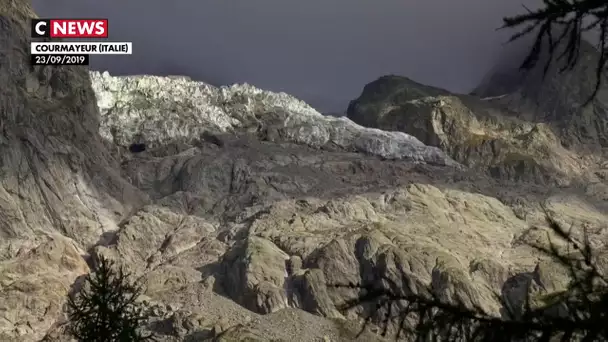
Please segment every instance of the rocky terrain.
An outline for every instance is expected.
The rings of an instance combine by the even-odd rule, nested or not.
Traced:
[[[543,63],[528,73],[523,73],[516,70],[496,70],[489,73],[472,95],[458,95],[436,88],[419,84],[405,77],[386,76],[366,85],[360,97],[350,103],[347,113],[348,117],[361,125],[411,134],[427,145],[439,147],[461,164],[486,171],[491,177],[519,181],[532,181],[552,185],[584,187],[602,197],[606,192],[606,159],[608,148],[608,92],[604,86],[589,105],[583,106],[592,92],[596,82],[595,67],[599,55],[593,46],[583,41],[580,61],[573,70],[563,73],[558,72],[561,65],[554,64],[543,78]],[[603,85],[608,80],[604,74]]]
[[[339,305],[357,295],[357,290],[331,286],[351,282],[378,283],[381,278],[391,279],[403,291],[435,293],[447,301],[459,301],[499,316],[502,308],[494,295],[499,294],[509,306],[518,307],[527,291],[554,292],[566,286],[565,271],[527,244],[549,242],[542,206],[561,223],[591,227],[591,239],[598,250],[604,251],[608,168],[605,156],[607,136],[604,92],[589,108],[577,108],[589,82],[577,69],[534,88],[524,79],[505,94],[494,95],[501,77],[489,77],[474,96],[462,96],[416,83],[403,77],[387,76],[369,84],[350,106],[347,118],[325,116],[290,95],[273,93],[245,84],[219,88],[180,77],[131,76],[117,77],[76,67],[32,67],[28,66],[29,18],[34,15],[22,0],[11,0],[0,3],[0,213],[0,341],[69,341],[65,333],[65,299],[102,254],[127,267],[147,285],[143,301],[155,318],[149,326],[165,341],[381,341],[374,327],[355,338],[365,306],[342,312]]]

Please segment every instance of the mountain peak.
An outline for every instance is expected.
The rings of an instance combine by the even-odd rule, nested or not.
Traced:
[[[578,62],[572,69],[563,71],[563,61],[553,61],[545,73],[545,67],[548,56],[541,56],[536,66],[532,70],[524,71],[517,68],[496,68],[490,71],[473,93],[483,98],[488,97],[497,98],[497,101],[505,105],[520,117],[527,120],[544,122],[553,124],[560,132],[563,138],[562,143],[568,146],[577,144],[608,146],[608,124],[606,112],[608,105],[608,77],[602,73],[602,84],[595,98],[587,106],[583,106],[594,92],[597,78],[596,70],[600,56],[599,51],[591,44],[583,39],[581,44]],[[562,51],[558,49],[558,55]]]

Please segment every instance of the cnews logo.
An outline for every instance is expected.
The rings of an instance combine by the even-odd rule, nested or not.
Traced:
[[[31,26],[31,38],[108,38],[108,19],[32,19]]]

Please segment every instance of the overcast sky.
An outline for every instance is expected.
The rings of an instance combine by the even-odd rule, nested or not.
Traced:
[[[458,92],[469,92],[499,57],[508,33],[495,31],[502,23],[501,18],[506,15],[520,13],[523,9],[521,3],[534,4],[535,0],[214,0],[32,0],[39,17],[69,17],[108,18],[110,39],[114,41],[133,41],[133,56],[94,56],[93,68],[116,74],[182,74],[216,85],[247,82],[266,89],[288,92],[306,101],[323,112],[343,112],[349,101],[357,97],[365,84],[385,74],[397,74],[409,77],[419,82],[437,86]]]

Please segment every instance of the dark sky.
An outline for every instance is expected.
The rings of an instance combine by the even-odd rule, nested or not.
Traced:
[[[94,69],[107,70],[114,74],[184,74],[215,85],[247,82],[266,89],[288,92],[306,101],[321,111],[343,112],[349,101],[357,97],[365,84],[385,74],[397,74],[407,76],[419,82],[441,87],[458,92],[468,92],[475,86],[500,55],[505,56],[502,45],[509,32],[496,32],[504,15],[520,13],[522,1],[529,5],[536,0],[237,0],[32,0],[39,17],[109,17],[109,32],[111,41],[133,41],[133,56],[95,56],[93,62]]]

